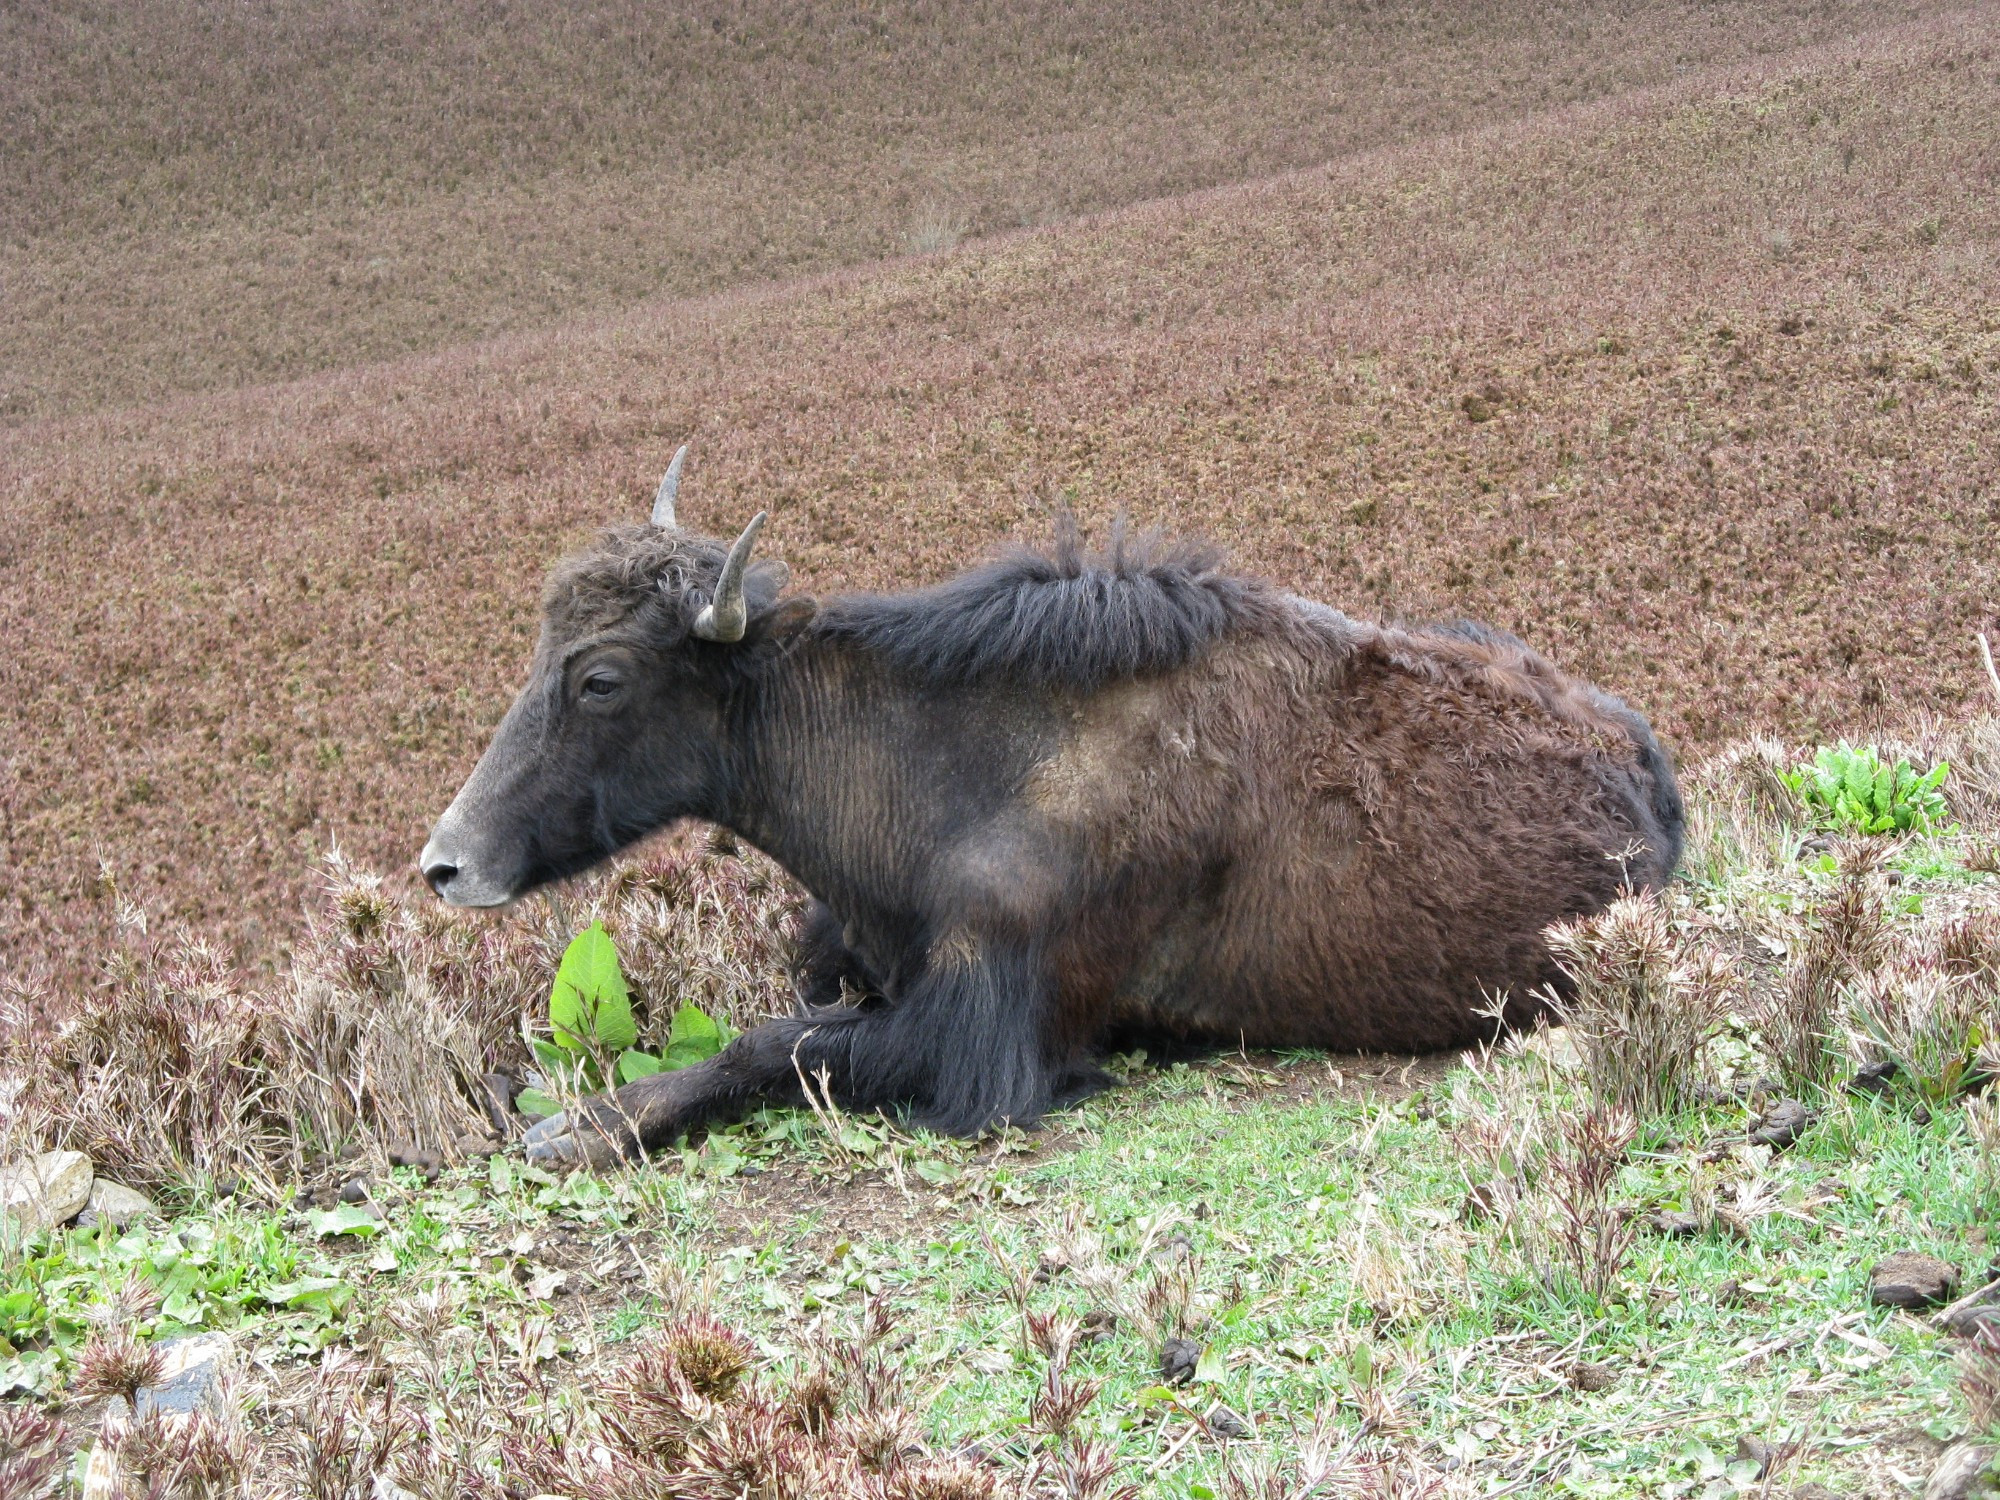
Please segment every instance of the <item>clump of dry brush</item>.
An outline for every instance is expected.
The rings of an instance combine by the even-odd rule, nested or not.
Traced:
[[[239,1492],[247,1496],[308,1495],[317,1500],[376,1500],[385,1495],[427,1500],[515,1500],[524,1495],[551,1494],[582,1500],[988,1500],[1069,1493],[1039,1486],[980,1450],[940,1451],[927,1444],[917,1400],[891,1350],[893,1320],[878,1303],[865,1309],[858,1329],[819,1337],[787,1377],[771,1373],[744,1338],[702,1312],[684,1313],[637,1345],[620,1363],[587,1384],[555,1389],[538,1367],[500,1358],[465,1358],[464,1340],[483,1337],[454,1321],[452,1306],[437,1304],[398,1318],[402,1334],[418,1346],[392,1365],[371,1357],[349,1358],[314,1373],[273,1424],[273,1434],[243,1456]],[[1074,1492],[1073,1500],[1111,1500],[1115,1492],[1101,1487]]]
[[[318,1157],[356,1146],[380,1154],[405,1146],[448,1154],[489,1129],[481,1076],[524,1066],[523,1019],[538,1015],[563,947],[577,928],[600,919],[614,935],[652,1044],[660,1046],[674,1009],[690,1001],[740,1027],[764,1017],[783,991],[793,889],[762,856],[709,844],[690,832],[600,877],[528,903],[504,917],[468,917],[423,898],[406,899],[336,855],[327,864],[325,889],[283,974],[257,978],[235,971],[216,947],[179,928],[156,932],[140,912],[121,910],[122,938],[92,995],[19,995],[0,1029],[0,1071],[9,1081],[11,1147],[62,1146],[86,1151],[109,1176],[148,1189],[240,1179],[268,1191]]]
[[[1572,982],[1571,994],[1555,999],[1554,1010],[1569,1027],[1582,1053],[1588,1084],[1602,1103],[1645,1118],[1683,1105],[1701,1076],[1705,1049],[1727,1017],[1733,980],[1725,956],[1678,925],[1656,895],[1625,896],[1595,917],[1552,925],[1547,934],[1553,956]]]

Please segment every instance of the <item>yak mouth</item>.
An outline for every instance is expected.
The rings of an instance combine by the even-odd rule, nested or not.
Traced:
[[[418,865],[423,879],[437,897],[452,907],[471,910],[501,910],[543,887],[585,874],[645,837],[644,832],[605,847],[585,846],[565,856],[554,855],[536,843],[512,859],[491,859],[478,849],[474,840],[460,836],[448,817],[437,828],[419,856]]]

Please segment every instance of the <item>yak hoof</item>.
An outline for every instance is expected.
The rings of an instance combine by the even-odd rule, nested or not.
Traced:
[[[566,1113],[558,1113],[533,1126],[524,1136],[523,1143],[528,1160],[540,1166],[564,1168],[588,1168],[595,1171],[606,1171],[622,1165],[637,1151],[627,1151],[606,1131],[585,1119],[580,1128],[573,1128]]]

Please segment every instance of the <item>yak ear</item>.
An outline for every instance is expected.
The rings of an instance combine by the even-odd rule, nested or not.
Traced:
[[[795,596],[783,600],[757,615],[749,622],[746,638],[761,640],[783,640],[795,635],[809,624],[817,614],[817,601],[810,596]]]

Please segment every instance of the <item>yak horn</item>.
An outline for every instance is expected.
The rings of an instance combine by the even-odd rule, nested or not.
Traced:
[[[693,636],[721,643],[732,643],[742,640],[747,627],[747,609],[744,596],[744,577],[756,536],[768,519],[768,513],[760,511],[749,523],[730,550],[718,580],[712,602],[701,611],[692,628]]]
[[[688,445],[683,444],[675,454],[658,489],[651,515],[651,524],[657,528],[668,529],[676,527],[675,503],[683,464],[688,451]]]

